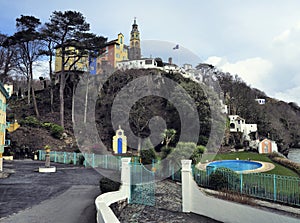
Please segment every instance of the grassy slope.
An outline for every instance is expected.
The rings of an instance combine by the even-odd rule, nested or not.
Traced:
[[[248,152],[234,152],[232,153],[227,153],[214,155],[212,154],[207,154],[203,155],[202,160],[202,161],[209,160],[236,160],[234,159],[238,158],[241,160],[247,160],[247,159],[260,161],[273,163],[276,167],[272,170],[264,173],[270,174],[274,174],[286,176],[300,177],[295,172],[279,164],[275,163],[268,158],[267,155],[263,154],[254,153]]]

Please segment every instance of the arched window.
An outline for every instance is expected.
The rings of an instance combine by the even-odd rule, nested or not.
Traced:
[[[235,124],[234,123],[230,123],[230,129],[235,129]]]

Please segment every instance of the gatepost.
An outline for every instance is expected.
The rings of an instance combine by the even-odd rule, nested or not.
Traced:
[[[121,178],[122,186],[123,187],[127,197],[129,198],[130,196],[130,173],[131,169],[130,166],[131,158],[123,158],[121,159],[122,161]]]
[[[191,166],[192,160],[181,160],[182,168],[181,172],[182,180],[182,211],[185,212],[190,212],[191,210],[191,206],[190,208],[191,202],[191,186],[192,174],[192,170]]]

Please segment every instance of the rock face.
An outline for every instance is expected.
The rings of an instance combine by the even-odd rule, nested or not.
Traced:
[[[194,223],[202,222],[207,223],[214,223],[219,222],[212,219],[202,216],[190,213],[185,213],[181,212],[182,210],[181,203],[182,199],[181,194],[181,187],[180,185],[168,180],[164,180],[156,183],[156,191],[155,196],[156,206],[148,206],[136,204],[127,204],[120,212],[117,216],[120,222],[126,223],[137,222],[144,223],[148,222],[173,223],[183,223],[181,222]],[[124,203],[119,205],[124,207]]]

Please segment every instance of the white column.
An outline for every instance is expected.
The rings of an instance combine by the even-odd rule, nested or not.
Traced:
[[[185,212],[190,212],[191,210],[191,180],[193,180],[192,177],[192,171],[191,166],[192,160],[181,160],[182,168],[181,172],[182,180],[182,211]]]
[[[0,172],[4,171],[3,170],[3,158],[1,156],[0,161]]]
[[[130,195],[130,164],[131,158],[122,158],[122,162],[121,175],[121,179],[122,187],[124,187],[124,190],[128,198]]]

